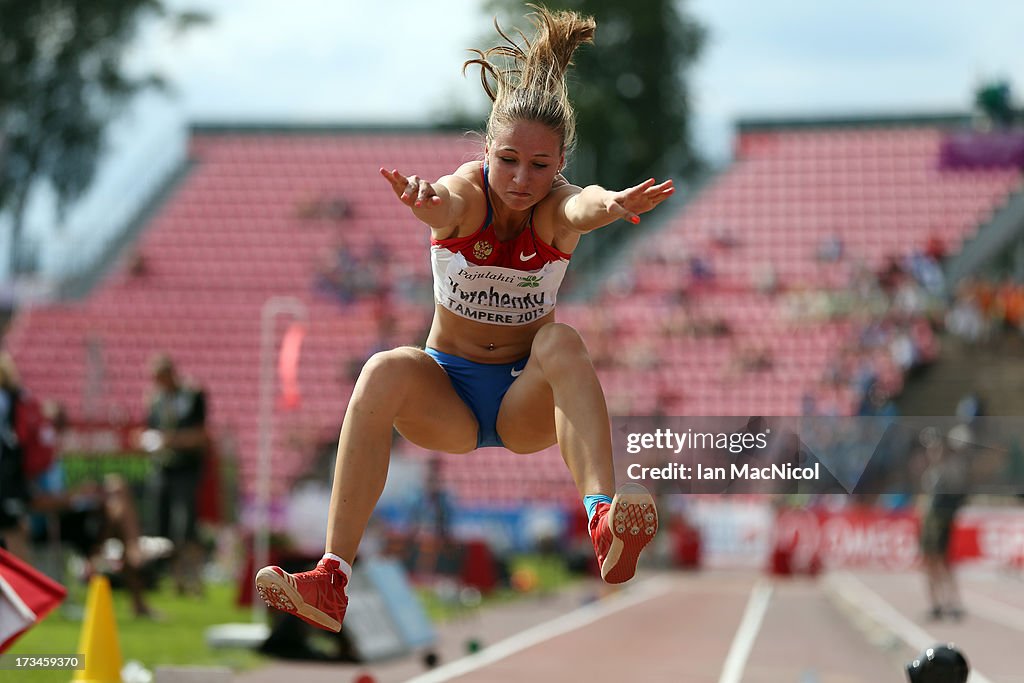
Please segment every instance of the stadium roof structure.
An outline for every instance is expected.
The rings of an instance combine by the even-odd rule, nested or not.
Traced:
[[[917,127],[923,126],[936,127],[953,127],[969,125],[973,119],[970,115],[960,112],[908,112],[885,114],[794,116],[742,116],[737,120],[736,128],[739,133],[770,130],[799,130],[803,129],[858,128]]]
[[[277,136],[286,135],[330,134],[380,134],[393,135],[414,134],[419,135],[440,134],[465,131],[464,126],[457,124],[427,124],[401,123],[387,124],[368,122],[320,122],[248,121],[197,121],[190,124],[189,129],[194,135],[213,135],[233,133],[262,134]]]

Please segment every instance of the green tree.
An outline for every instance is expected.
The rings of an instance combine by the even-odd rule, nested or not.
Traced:
[[[170,23],[179,32],[209,19],[198,12],[171,12],[161,0],[0,0],[0,199],[0,213],[9,212],[11,219],[10,274],[17,274],[22,229],[29,196],[37,183],[48,179],[55,191],[60,216],[89,187],[101,156],[105,127],[134,94],[146,87],[163,87],[163,80],[156,74],[131,75],[122,65],[122,57],[146,18],[155,17]]]
[[[703,165],[691,141],[692,96],[687,80],[706,40],[706,29],[686,11],[686,0],[644,0],[632,3],[619,0],[550,0],[544,4],[551,9],[569,9],[594,16],[598,24],[594,46],[583,46],[576,54],[570,90],[578,115],[578,147],[569,169],[571,179],[578,183],[598,182],[612,188],[626,187],[652,176],[682,178],[695,176]],[[485,9],[498,17],[503,26],[526,28],[522,17],[531,10],[521,0],[486,0]],[[493,30],[486,40],[494,41]]]

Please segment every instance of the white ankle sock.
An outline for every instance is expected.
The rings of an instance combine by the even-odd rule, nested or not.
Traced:
[[[325,553],[323,556],[324,559],[330,559],[338,562],[340,566],[339,569],[347,578],[351,579],[352,569],[351,565],[340,557],[332,553]]]

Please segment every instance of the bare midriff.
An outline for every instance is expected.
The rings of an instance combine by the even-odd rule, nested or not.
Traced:
[[[475,362],[495,364],[511,363],[529,355],[534,337],[539,329],[554,320],[554,311],[535,321],[524,325],[515,326],[493,325],[463,318],[435,304],[435,313],[426,344],[436,350]]]

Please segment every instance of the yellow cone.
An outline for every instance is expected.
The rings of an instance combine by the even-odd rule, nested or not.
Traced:
[[[75,672],[72,681],[88,683],[122,683],[121,673],[122,661],[109,581],[105,576],[97,575],[92,578],[89,585],[86,606],[85,616],[78,648],[78,652],[84,655],[85,667]]]

